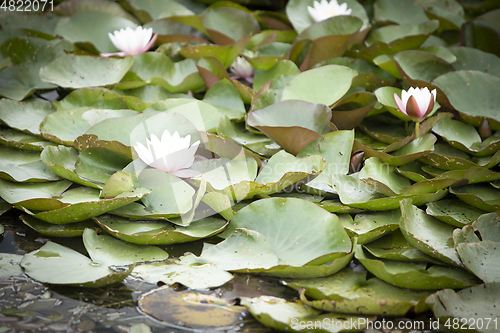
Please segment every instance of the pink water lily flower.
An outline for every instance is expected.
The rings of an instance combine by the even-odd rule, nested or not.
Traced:
[[[346,3],[339,5],[337,0],[332,0],[329,2],[326,0],[321,0],[321,2],[315,1],[314,0],[313,7],[309,6],[308,5],[307,9],[309,13],[314,20],[314,21],[319,22],[327,19],[333,17],[343,15],[350,15],[353,10],[348,8]]]
[[[394,92],[394,98],[397,105],[401,112],[410,117],[413,121],[418,122],[422,120],[433,110],[436,98],[436,88],[431,92],[427,87],[423,88],[415,88],[411,87],[408,91],[402,90],[402,99]]]
[[[151,140],[147,139],[147,147],[138,142],[134,147],[140,159],[151,167],[170,173],[178,177],[185,178],[197,176],[201,172],[194,170],[188,170],[194,162],[195,158],[195,154],[201,141],[197,141],[190,146],[191,136],[181,137],[177,131],[171,135],[169,131],[165,130],[162,135],[161,140],[154,134],[151,135]]]
[[[108,33],[109,38],[112,42],[121,52],[113,53],[101,53],[101,56],[105,57],[114,56],[114,55],[118,56],[135,55],[143,53],[149,50],[154,43],[158,35],[158,34],[153,35],[153,28],[144,29],[140,26],[133,30],[132,28],[128,27],[124,29],[114,31],[114,34]]]

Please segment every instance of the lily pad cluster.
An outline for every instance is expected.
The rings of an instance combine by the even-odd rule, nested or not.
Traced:
[[[47,12],[30,14],[0,11],[0,215],[15,207],[22,222],[45,237],[82,237],[89,258],[52,240],[15,263],[30,277],[43,283],[90,287],[117,283],[130,276],[150,282],[179,283],[193,289],[215,288],[231,281],[235,272],[281,278],[284,285],[297,290],[297,301],[269,298],[242,298],[241,305],[265,325],[276,329],[301,331],[292,320],[331,321],[347,329],[344,322],[376,320],[377,316],[417,314],[433,311],[435,318],[500,318],[493,309],[498,302],[500,232],[500,51],[493,41],[500,42],[500,7],[492,2],[375,0],[369,4],[354,0],[338,1],[349,8],[348,14],[318,20],[310,14],[315,1],[290,0],[283,12],[270,10],[263,1],[238,2],[192,1],[100,1],[89,7],[84,0],[66,0]],[[153,141],[167,132],[197,150],[192,162],[184,163],[191,176],[181,178],[142,158],[137,146],[153,150],[152,159],[183,153],[181,149],[159,153]],[[437,90],[437,100],[427,119],[416,124],[398,108],[394,98],[410,87]],[[118,30],[142,28],[153,30],[153,49],[138,54],[110,55],[120,51],[108,35]],[[207,239],[200,253],[169,259],[163,245],[190,242]],[[143,295],[139,306],[148,314],[158,295]],[[474,302],[476,312],[465,310],[468,303]],[[478,332],[493,332],[493,325]]]

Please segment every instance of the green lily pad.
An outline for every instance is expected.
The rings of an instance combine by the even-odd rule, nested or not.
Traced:
[[[40,68],[48,64],[57,58],[64,55],[64,49],[65,43],[58,40],[50,41],[39,38],[27,37],[23,36],[6,40],[0,47],[0,56],[7,58],[10,57],[12,64],[8,67],[0,71],[0,87],[1,95],[18,101],[22,100],[33,93],[37,89],[47,89],[54,88],[56,83],[49,83],[42,81],[39,75]]]
[[[195,91],[204,87],[204,83],[200,75],[196,66],[195,60],[191,59],[186,59],[178,62],[174,62],[163,53],[155,52],[147,52],[134,56],[133,66],[130,68],[130,72],[125,76],[124,81],[118,84],[116,88],[123,89],[127,89],[129,85],[139,86],[144,84],[157,85],[161,86],[169,92],[174,93],[185,93],[189,90]]]
[[[93,8],[89,8],[89,10],[75,13],[69,17],[63,17],[58,23],[55,29],[55,33],[65,39],[95,53],[101,52],[106,53],[117,52],[119,51],[113,44],[107,34],[112,33],[116,30],[124,29],[129,27],[135,30],[138,25],[127,18],[114,15],[113,14],[94,10]]]
[[[0,160],[0,177],[15,182],[44,182],[60,180],[60,178],[43,164],[40,158],[40,153],[30,151],[14,149],[0,146],[0,155],[3,157]]]
[[[35,210],[48,210],[61,208],[66,206],[67,204],[61,202],[58,198],[72,183],[68,181],[62,181],[43,183],[16,183],[1,179],[0,180],[0,197],[10,204],[22,206],[28,209]]]
[[[94,288],[100,287],[120,282],[124,279],[131,273],[133,266],[126,268],[120,268],[113,270],[106,264],[95,262],[87,257],[71,249],[49,241],[39,249],[29,253],[24,256],[20,264],[24,269],[25,273],[32,278],[41,282],[45,283]]]
[[[403,80],[408,86],[426,86],[432,90],[433,86],[429,83],[439,76],[455,70],[451,64],[438,56],[428,52],[417,50],[407,50],[397,53],[394,57],[394,61]]]
[[[282,147],[287,151],[293,154],[297,154],[310,142],[331,131],[330,123],[331,115],[331,110],[325,105],[295,100],[288,100],[273,104],[263,109],[252,112],[248,115],[247,123],[251,126],[256,127]]]
[[[423,167],[427,165],[417,160],[411,162],[398,167],[394,170],[399,174],[402,175],[413,181],[417,182],[426,181],[432,177],[427,172],[423,171]]]
[[[125,156],[102,148],[90,148],[81,152],[75,163],[74,169],[77,175],[81,178],[89,180],[95,183],[105,184],[108,180],[114,173],[123,169],[132,161]]]
[[[108,85],[118,83],[132,66],[134,62],[134,57],[128,56],[122,59],[112,58],[102,58],[90,56],[80,56],[72,54],[66,54],[54,60],[40,69],[40,78],[45,82],[53,83],[66,88],[82,88]]]
[[[283,90],[282,96],[282,100],[303,100],[308,102],[328,105],[332,105],[342,98],[344,94],[348,91],[351,86],[353,79],[357,74],[356,71],[344,66],[336,65],[328,65],[303,72],[290,80]]]
[[[478,208],[487,212],[491,212],[496,211],[500,209],[500,195],[499,190],[487,184],[472,184],[474,185],[469,185],[451,188],[449,192],[454,194],[461,200],[474,207]]]
[[[131,244],[117,239],[108,235],[98,235],[93,229],[85,229],[83,236],[83,243],[93,262],[97,262],[101,264],[123,266],[141,262],[160,261],[167,260],[169,255],[163,250],[154,246]]]
[[[76,109],[63,109],[52,113],[45,118],[41,124],[40,127],[42,134],[45,138],[59,144],[72,145],[75,139],[82,135],[94,125],[106,119],[120,117],[136,115],[138,112],[131,110],[107,110],[91,109],[87,107],[81,107]]]
[[[445,288],[449,288],[456,289],[469,287],[478,283],[477,278],[465,271],[460,269],[437,265],[430,266],[426,263],[418,263],[377,259],[368,254],[364,253],[361,245],[358,245],[355,256],[368,271],[380,279],[394,286],[402,288],[422,290],[433,290]]]
[[[81,107],[89,107],[97,109],[111,109],[113,110],[128,109],[127,105],[117,93],[104,88],[84,88],[75,90],[66,96],[60,101],[52,101],[58,110],[65,109],[73,109]]]
[[[365,182],[379,191],[388,196],[398,194],[409,187],[412,183],[407,178],[396,174],[393,167],[384,163],[377,157],[372,157],[365,160],[365,164],[359,175],[359,179]]]
[[[336,259],[342,259],[351,250],[351,242],[335,215],[328,213],[311,202],[294,198],[270,198],[256,201],[238,211],[231,220],[222,236],[230,236],[224,241],[214,246],[206,247],[199,258],[193,257],[185,259],[200,263],[213,263],[222,269],[247,271],[249,269],[260,274],[273,273],[274,276],[292,276],[294,272],[296,276],[311,277],[321,271],[326,271],[328,267],[320,265]],[[293,221],[301,221],[300,216],[307,211],[308,217],[313,215],[318,217],[309,221],[316,224],[310,226],[322,229],[322,233],[312,233],[315,237],[301,240],[303,233],[292,225]],[[319,272],[303,272],[298,275],[299,268],[304,265],[312,271],[316,270]],[[283,222],[287,225],[287,236],[283,237]],[[285,266],[291,266],[289,273]],[[325,232],[326,228],[332,232]],[[242,242],[247,245],[241,247]],[[336,267],[336,271],[343,267]],[[283,244],[284,239],[289,240]],[[307,246],[307,252],[303,247]],[[287,218],[288,214],[293,217]]]
[[[498,328],[496,324],[500,318],[497,310],[500,305],[499,297],[500,293],[500,287],[499,283],[489,283],[472,287],[457,292],[447,289],[439,291],[432,295],[427,299],[427,303],[431,306],[435,317],[438,318],[441,325],[439,329],[448,330],[448,326],[452,329],[455,322],[460,326],[464,325],[469,329],[473,329],[477,332],[492,333],[496,332]],[[446,325],[447,322],[451,325]]]
[[[95,11],[107,13],[116,16],[126,18],[137,23],[139,23],[136,18],[125,10],[118,4],[113,2],[105,1],[94,0],[84,1],[76,1],[65,1],[58,4],[54,9],[54,13],[60,16],[71,16],[75,14],[80,12],[91,11]]]
[[[59,146],[55,147],[51,146],[43,150],[40,156],[43,163],[53,172],[61,177],[76,183],[90,187],[101,188],[103,184],[97,184],[89,180],[81,178],[76,172],[75,166],[79,156],[79,152],[75,149],[71,147]]]
[[[434,145],[434,150],[427,155],[420,158],[419,161],[444,170],[467,170],[477,165],[471,161],[469,156],[464,152],[453,147],[448,144],[442,143],[438,143]]]
[[[464,121],[473,125],[479,127],[485,116],[489,120],[490,125],[493,130],[500,130],[500,119],[498,107],[498,96],[496,88],[500,83],[500,78],[489,74],[477,71],[461,70],[445,74],[440,76],[433,81],[446,95],[453,107],[460,112]]]
[[[441,264],[441,261],[427,255],[421,251],[410,245],[400,230],[394,230],[393,232],[363,246],[370,254],[378,258],[398,261],[421,262],[425,262],[437,264]]]
[[[277,62],[273,67],[267,70],[261,70],[257,69],[255,72],[253,86],[254,90],[259,91],[264,85],[267,81],[276,79],[281,76],[292,77],[297,76],[300,72],[296,64],[287,59],[282,59]]]
[[[8,203],[2,199],[0,197],[0,215],[1,215],[8,211],[12,208],[12,205]],[[0,232],[1,233],[3,233],[3,230]],[[1,227],[3,228],[3,226]]]
[[[339,219],[346,230],[350,237],[356,236],[358,244],[364,244],[369,243],[399,228],[399,220],[402,216],[398,210],[392,210],[386,212],[364,213],[356,214],[355,219]]]
[[[273,144],[274,142],[265,135],[260,135],[252,133],[245,129],[245,123],[237,123],[232,121],[226,116],[220,118],[219,123],[217,127],[217,134],[222,137],[230,139],[235,142],[250,149],[262,154],[265,154],[265,152],[270,152],[269,155],[274,155],[272,154],[282,147],[275,149],[267,148],[266,150],[260,149],[261,145],[268,146]]]
[[[364,150],[366,158],[375,157],[379,158],[381,162],[386,163],[392,166],[399,166],[421,158],[431,153],[434,149],[434,144],[437,139],[433,134],[428,133],[411,141],[407,144],[400,148],[390,154],[383,151],[378,151],[365,146],[360,143],[355,141],[353,150]]]
[[[432,257],[436,258],[453,266],[463,268],[463,266],[455,250],[453,243],[453,231],[455,228],[438,220],[435,218],[426,214],[415,206],[408,200],[404,200],[400,202],[402,217],[400,221],[400,227],[403,234],[409,243],[416,248]]]
[[[207,289],[221,286],[232,280],[235,277],[230,273],[225,271],[211,265],[189,266],[183,265],[173,262],[163,262],[159,263],[143,264],[135,267],[132,273],[132,276],[140,278],[150,283],[155,283],[162,282],[168,285],[179,283],[191,289]]]
[[[94,221],[100,225],[105,231],[117,238],[136,244],[148,244],[152,245],[161,244],[170,244],[187,242],[210,237],[222,231],[227,224],[227,221],[220,219],[211,217],[194,221],[188,226],[183,226],[175,225],[166,221],[158,221],[130,220],[122,217],[118,217],[110,215],[101,215],[103,216],[94,217]],[[111,213],[115,214],[115,210]]]
[[[63,193],[58,201],[64,206],[62,208],[39,212],[31,212],[27,206],[21,202],[14,205],[20,207],[27,213],[37,218],[50,223],[59,224],[73,223],[83,221],[91,217],[97,216],[140,199],[149,193],[148,189],[141,188],[122,193],[114,198],[109,198],[99,199],[100,190],[84,187],[74,188]]]
[[[452,65],[458,70],[470,70],[486,72],[490,74],[495,76],[500,77],[500,58],[491,53],[482,51],[478,49],[467,47],[453,47],[447,48],[456,56],[457,60]]]
[[[301,332],[309,331],[317,327],[325,327],[318,332],[348,332],[355,331],[366,328],[369,319],[373,320],[374,318],[341,314],[337,314],[329,313],[320,315],[320,311],[309,307],[300,301],[290,302],[282,299],[266,296],[261,296],[257,298],[242,298],[241,302],[254,317],[257,320],[261,323],[276,330],[282,331]]]
[[[483,142],[482,141],[480,136],[476,129],[472,125],[448,118],[446,118],[437,123],[433,128],[433,132],[439,135],[443,138],[453,147],[477,156],[487,156],[496,153],[500,148],[500,132],[497,132],[493,135]]]
[[[349,167],[351,152],[353,141],[354,131],[333,131],[335,132],[328,133],[313,141],[303,148],[301,152],[296,156],[301,158],[310,155],[320,155],[326,160],[326,166],[319,176],[301,187],[303,189],[309,189],[332,193],[333,189],[329,184],[329,176],[336,174],[347,174],[349,171]]]
[[[39,128],[42,121],[49,115],[55,111],[50,102],[38,99],[33,99],[23,102],[19,102],[7,99],[2,99],[0,102],[0,120],[11,128],[39,136],[40,132]]]
[[[4,280],[5,279],[14,276],[23,274],[22,268],[19,266],[22,256],[17,254],[2,253],[0,256],[0,279]]]
[[[245,36],[255,34],[260,32],[260,27],[258,21],[253,16],[246,12],[237,8],[225,7],[211,7],[203,13],[203,25],[207,30],[212,40],[221,45],[226,45],[231,44]]]
[[[9,128],[3,128],[3,126],[0,130],[0,144],[13,148],[31,151],[42,151],[45,147],[57,145],[54,143],[40,138],[40,137]]]
[[[230,45],[207,45],[187,46],[183,48],[179,51],[179,54],[186,58],[199,59],[203,57],[212,56],[216,57],[221,61],[225,68],[228,68],[245,48],[250,40],[250,36],[244,36],[234,43]]]
[[[339,101],[333,106],[332,113],[332,121],[339,130],[354,129],[372,109],[378,100],[375,95],[369,92],[356,92],[346,96]]]
[[[336,175],[332,176],[331,183],[335,190],[338,192],[341,202],[346,205],[357,208],[379,211],[383,211],[397,209],[400,201],[406,198],[411,199],[415,205],[420,205],[441,199],[448,193],[447,190],[439,190],[434,193],[412,194],[404,194],[387,197],[382,193],[362,181],[358,179],[358,174],[354,174],[352,175]]]
[[[430,291],[411,290],[394,287],[375,277],[368,278],[366,270],[355,270],[351,268],[347,268],[329,277],[318,279],[303,279],[285,280],[283,284],[299,291],[301,301],[317,310],[339,313],[355,313],[363,315],[404,315],[409,311],[420,313],[428,311],[429,307],[425,302],[426,297],[430,295]],[[315,300],[308,300],[306,296],[313,298]]]
[[[363,40],[368,31],[367,29],[360,31],[364,24],[363,20],[355,16],[339,15],[316,23],[303,30],[297,37],[290,53],[290,59],[304,67],[310,68],[319,63],[337,57],[342,56],[348,48],[358,40]],[[307,56],[303,60],[299,58],[307,50]]]
[[[500,246],[500,233],[498,232],[500,225],[500,220],[498,214],[493,213],[483,215],[471,225],[464,226],[464,228],[455,230],[454,235],[455,246],[458,254],[466,268],[487,283],[492,282],[500,282],[500,267],[497,262]]]
[[[467,204],[460,200],[453,199],[449,199],[428,203],[427,206],[426,213],[452,226],[458,227],[462,227],[473,222],[480,216],[486,212],[481,210]]]
[[[169,0],[160,2],[156,1],[136,1],[132,0],[127,2],[131,5],[132,13],[137,17],[144,23],[162,18],[173,16],[183,16],[194,15],[194,13],[184,5],[181,3]]]
[[[82,236],[85,229],[90,228],[94,229],[98,229],[95,223],[91,220],[87,220],[80,222],[68,224],[54,224],[46,222],[36,218],[29,215],[22,214],[20,218],[25,224],[39,233],[45,236],[54,237],[75,237]]]
[[[391,25],[379,28],[372,32],[365,42],[368,46],[365,48],[358,50],[351,50],[345,53],[347,56],[358,57],[366,60],[371,61],[378,56],[383,54],[392,55],[404,50],[415,49],[422,45],[433,32],[438,29],[439,23],[436,19],[418,24],[413,24]]]
[[[223,79],[215,84],[207,90],[204,96],[203,101],[210,104],[218,109],[222,113],[230,118],[230,119],[241,118],[245,116],[246,112],[245,106],[240,95],[238,91],[230,81]]]

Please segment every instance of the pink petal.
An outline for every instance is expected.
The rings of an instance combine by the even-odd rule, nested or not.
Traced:
[[[404,106],[402,101],[399,96],[395,93],[394,94],[394,99],[400,111],[406,115],[407,115],[406,110],[406,106]]]

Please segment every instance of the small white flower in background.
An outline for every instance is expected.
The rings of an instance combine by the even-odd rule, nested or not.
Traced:
[[[402,90],[402,99],[394,92],[394,98],[397,105],[401,112],[410,117],[413,121],[418,122],[422,120],[433,110],[436,98],[436,88],[431,92],[427,87],[423,88],[417,88],[411,87],[408,91]]]
[[[115,55],[119,56],[134,55],[143,53],[149,50],[154,43],[158,35],[158,34],[153,35],[153,28],[144,29],[140,26],[133,30],[132,28],[128,27],[124,29],[114,31],[114,34],[108,33],[109,38],[112,42],[121,52],[113,53],[101,53],[101,56],[107,57]]]
[[[230,71],[232,74],[232,78],[234,79],[238,79],[242,78],[251,83],[253,82],[253,77],[255,70],[255,69],[244,57],[240,56],[237,57],[237,58],[230,67]]]
[[[307,8],[312,18],[317,22],[319,22],[335,16],[346,15],[350,15],[353,10],[348,8],[346,3],[339,5],[337,0],[332,0],[329,2],[326,0],[321,0],[321,2],[315,1],[314,0],[313,7],[308,6]]]
[[[156,135],[151,134],[151,140],[147,139],[147,147],[138,142],[134,147],[140,159],[150,166],[157,169],[170,173],[178,177],[185,178],[197,176],[201,173],[195,170],[188,170],[194,162],[195,158],[195,154],[201,141],[197,141],[190,146],[191,136],[181,137],[177,131],[171,135],[169,131],[165,130],[160,140]]]

